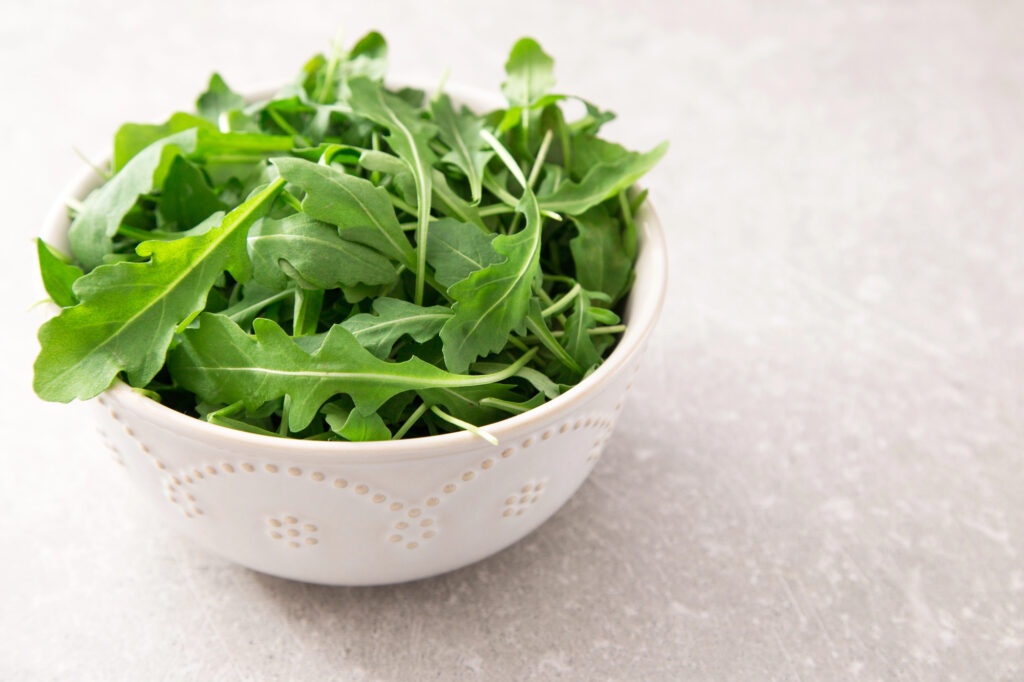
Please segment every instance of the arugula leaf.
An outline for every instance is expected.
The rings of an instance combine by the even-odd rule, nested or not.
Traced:
[[[574,359],[584,373],[594,366],[600,363],[601,359],[588,331],[596,326],[596,322],[590,311],[590,300],[585,291],[581,291],[576,298],[574,310],[566,322],[563,343],[566,350]]]
[[[228,208],[210,187],[201,169],[183,157],[177,155],[171,163],[163,187],[157,210],[165,222],[173,224],[180,229],[190,228],[202,222],[211,214]]]
[[[37,238],[37,252],[41,276],[46,292],[57,305],[63,307],[73,306],[78,303],[78,298],[73,291],[73,283],[84,274],[81,269],[71,264],[69,258],[42,240]]]
[[[157,140],[136,155],[105,184],[90,194],[83,203],[82,209],[75,217],[69,229],[69,237],[72,253],[89,270],[101,264],[104,256],[113,252],[112,239],[121,223],[141,194],[149,192],[161,183],[160,169],[165,173],[173,157],[183,152],[190,153],[196,149],[196,129],[191,129]]]
[[[322,404],[337,394],[351,396],[357,410],[366,415],[373,413],[391,397],[408,390],[486,385],[506,379],[533,356],[528,354],[502,372],[490,375],[469,376],[448,373],[415,357],[399,364],[379,360],[361,346],[349,331],[338,325],[332,327],[317,350],[312,355],[305,352],[273,321],[258,317],[253,324],[255,336],[251,337],[224,316],[205,313],[199,316],[199,328],[186,330],[181,343],[168,356],[168,368],[177,382],[206,401],[228,404],[240,401],[251,407],[286,395],[292,401],[287,423],[291,431],[300,431],[310,423]]]
[[[211,77],[206,91],[199,96],[196,103],[197,112],[202,118],[218,126],[221,114],[244,108],[246,103],[245,98],[230,89],[219,74],[213,73]]]
[[[391,432],[382,418],[376,412],[366,415],[357,410],[351,410],[347,409],[336,402],[325,403],[321,410],[331,430],[349,441],[358,442],[389,440],[391,436]]]
[[[622,240],[622,227],[602,206],[596,206],[579,216],[572,216],[572,221],[576,226],[579,234],[570,241],[570,248],[575,268],[576,278],[586,290],[604,292],[614,301],[621,295],[629,279],[633,260],[627,256]]]
[[[479,203],[482,195],[482,182],[484,168],[495,152],[480,149],[480,133],[484,128],[484,122],[465,107],[456,115],[449,97],[443,94],[431,102],[430,108],[434,120],[438,127],[440,139],[452,150],[442,157],[441,161],[455,165],[465,174],[470,185],[473,203]]]
[[[248,329],[251,325],[252,320],[264,309],[281,301],[285,301],[293,297],[296,289],[290,288],[280,290],[266,287],[254,279],[242,286],[242,293],[238,300],[219,312],[233,321],[244,329]]]
[[[272,161],[285,179],[306,191],[301,210],[308,216],[337,226],[343,236],[371,247],[412,268],[415,264],[414,253],[399,224],[386,190],[376,187],[367,180],[346,174],[335,168],[293,158],[277,158]],[[353,230],[360,227],[369,228],[365,230]]]
[[[330,289],[362,283],[373,285],[390,283],[396,279],[396,272],[390,261],[375,250],[340,237],[337,229],[304,214],[295,214],[280,220],[264,218],[252,227],[247,239],[247,247],[253,266],[255,279],[267,287],[282,289],[286,284],[286,275],[305,289]]]
[[[44,399],[66,401],[99,393],[119,374],[138,391],[170,407],[213,423],[264,435],[333,441],[414,437],[462,429],[494,443],[494,436],[479,426],[554,399],[599,364],[621,336],[622,299],[632,287],[637,246],[636,211],[644,197],[629,186],[666,152],[664,144],[642,155],[597,136],[612,114],[581,98],[554,92],[553,61],[532,38],[516,42],[505,66],[506,109],[477,114],[439,91],[429,100],[421,90],[383,85],[389,47],[380,33],[370,32],[348,51],[341,43],[307,61],[296,79],[267,100],[248,103],[214,73],[191,114],[177,112],[160,124],[124,124],[115,134],[112,178],[80,203],[71,201],[73,264],[45,243],[35,245],[45,288],[63,310],[40,329],[34,384]],[[574,98],[587,112],[570,123],[562,110]]]
[[[251,269],[243,247],[249,225],[269,209],[285,181],[278,180],[228,214],[219,226],[203,234],[166,242],[150,241],[140,244],[135,251],[148,262],[118,264],[100,267],[75,281],[74,292],[82,301],[45,323],[38,332],[42,349],[36,361],[34,385],[36,393],[45,399],[60,402],[93,397],[107,388],[119,371],[125,371],[132,386],[145,386],[160,370],[176,326],[204,307],[209,290],[225,268],[239,281],[247,280]]]
[[[379,358],[386,359],[390,354],[395,342],[406,333],[417,342],[422,343],[436,336],[445,322],[453,315],[448,307],[440,306],[421,307],[409,302],[392,298],[382,297],[374,300],[372,308],[377,314],[360,313],[345,320],[341,326],[350,331],[361,345]]]
[[[521,38],[513,47],[505,67],[508,78],[502,85],[502,91],[511,107],[529,107],[536,102],[554,86],[555,80],[553,73],[554,60],[545,53],[538,43],[532,38]]]
[[[348,102],[361,115],[388,129],[387,142],[399,157],[408,164],[416,185],[418,222],[416,234],[417,252],[415,303],[422,304],[426,270],[426,254],[432,190],[431,166],[437,160],[428,143],[437,133],[437,128],[421,119],[410,105],[398,97],[384,92],[379,84],[364,78],[350,80],[351,95]]]
[[[492,244],[495,235],[484,233],[472,226],[446,217],[431,224],[432,236],[427,249],[427,261],[434,270],[437,281],[443,285],[448,287],[464,279],[472,273],[504,260],[502,255],[496,252]]]
[[[553,193],[538,197],[542,209],[570,215],[579,215],[632,185],[664,156],[668,148],[668,143],[664,142],[647,153],[626,152],[591,166],[580,182],[570,181],[563,182]],[[579,153],[574,150],[574,158]]]
[[[540,279],[539,257],[541,242],[541,218],[536,200],[531,192],[527,189],[516,210],[526,216],[526,226],[519,233],[499,236],[492,241],[493,250],[506,259],[477,271],[450,287],[449,292],[456,302],[453,307],[454,315],[442,328],[440,335],[444,343],[444,357],[446,366],[453,372],[462,372],[479,356],[499,351],[507,344],[510,331],[523,328],[534,283]]]
[[[425,389],[417,392],[427,404],[441,406],[453,416],[474,424],[486,424],[495,421],[503,416],[493,407],[480,403],[484,398],[493,397],[505,400],[513,399],[515,395],[510,384],[496,383],[491,385],[470,387]]]
[[[216,130],[214,124],[193,115],[181,112],[176,112],[165,123],[157,125],[151,124],[125,123],[118,130],[114,138],[113,170],[116,174],[122,170],[131,159],[152,144],[171,135],[192,129],[203,127]],[[161,185],[158,180],[155,185]]]
[[[432,185],[435,198],[440,200],[441,206],[437,206],[439,212],[446,214],[460,221],[473,224],[485,233],[491,232],[486,226],[476,205],[472,205],[457,194],[449,185],[445,175],[435,168],[432,173]],[[429,253],[430,245],[428,241],[427,249]]]
[[[545,374],[531,367],[524,367],[516,372],[515,377],[523,379],[539,392],[549,399],[554,399],[560,395],[561,391],[556,383]],[[481,362],[473,363],[473,370],[485,373],[499,371],[505,366],[498,363]]]

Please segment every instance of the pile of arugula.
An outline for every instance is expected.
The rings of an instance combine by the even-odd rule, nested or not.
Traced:
[[[40,328],[34,387],[40,397],[54,402],[93,398],[121,376],[132,386],[166,405],[209,422],[255,433],[310,439],[363,441],[419,436],[466,428],[493,440],[477,427],[540,405],[573,385],[600,364],[623,330],[617,311],[632,282],[637,239],[633,216],[645,196],[629,188],[666,153],[666,143],[642,155],[598,138],[598,130],[614,116],[581,99],[586,115],[567,123],[561,107],[572,98],[548,92],[554,84],[552,59],[531,38],[517,41],[506,65],[506,109],[480,114],[454,106],[447,95],[384,88],[387,46],[380,34],[370,33],[349,50],[310,59],[296,80],[267,101],[249,103],[215,75],[197,102],[197,114],[175,113],[164,125],[124,124],[115,135],[111,173],[102,186],[71,207],[70,258],[40,240],[37,251],[45,289],[62,310]]]

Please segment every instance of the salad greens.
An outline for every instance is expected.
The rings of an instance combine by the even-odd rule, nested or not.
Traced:
[[[645,197],[631,186],[665,154],[667,143],[641,154],[597,137],[612,115],[583,100],[554,93],[553,61],[532,38],[518,40],[506,64],[505,109],[482,113],[454,105],[447,94],[385,87],[387,44],[372,32],[347,51],[340,48],[307,61],[296,79],[267,100],[249,103],[215,74],[196,102],[196,114],[177,112],[161,125],[125,123],[115,135],[111,174],[101,187],[70,207],[69,256],[38,239],[37,250],[44,287],[61,312],[41,326],[33,387],[42,399],[61,402],[95,397],[119,377],[165,405],[212,423],[260,434],[310,439],[362,441],[421,436],[466,428],[494,441],[480,426],[534,408],[573,386],[603,361],[624,329],[618,313],[632,282],[636,247],[635,212]],[[567,122],[562,106],[582,102],[583,118]]]

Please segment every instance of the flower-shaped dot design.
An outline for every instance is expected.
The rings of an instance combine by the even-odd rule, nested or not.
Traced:
[[[267,519],[268,534],[273,539],[282,542],[295,549],[317,545],[320,541],[316,535],[318,528],[315,524],[304,522],[291,514]]]
[[[542,497],[548,478],[538,480],[532,479],[528,481],[516,491],[508,495],[504,500],[504,505],[502,516],[506,518],[511,518],[524,515],[530,506],[536,503]]]

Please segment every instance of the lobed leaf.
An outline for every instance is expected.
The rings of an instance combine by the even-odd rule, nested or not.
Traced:
[[[494,251],[506,259],[473,273],[450,287],[449,292],[456,302],[453,307],[454,315],[443,327],[440,334],[444,344],[445,365],[452,371],[462,372],[479,356],[499,351],[507,345],[509,333],[514,329],[521,329],[528,311],[532,288],[541,276],[539,261],[541,242],[541,218],[536,200],[528,188],[516,209],[526,216],[526,226],[518,234],[497,236],[492,243]]]
[[[423,343],[435,337],[443,325],[452,315],[451,309],[443,306],[422,307],[407,301],[385,297],[374,299],[372,307],[376,314],[362,313],[354,315],[343,322],[341,326],[350,331],[361,345],[380,359],[388,358],[396,340],[407,334],[419,343]]]
[[[493,246],[494,234],[485,234],[474,226],[446,217],[431,224],[431,238],[427,250],[427,261],[434,270],[437,281],[443,285],[448,287],[464,279],[473,273],[503,260],[503,256],[496,251]]]
[[[264,218],[254,225],[247,238],[247,249],[253,265],[255,279],[265,286],[278,289],[285,288],[288,277],[307,289],[332,289],[359,284],[377,285],[393,282],[396,278],[396,272],[389,259],[372,249],[341,237],[337,228],[300,213],[278,220]],[[285,262],[288,270],[283,270]]]
[[[630,278],[632,263],[623,246],[621,225],[602,206],[596,206],[581,215],[571,217],[579,233],[570,242],[570,248],[575,268],[576,278],[584,289],[606,293],[613,302],[621,295]]]
[[[457,115],[447,94],[442,94],[431,102],[430,109],[434,120],[438,127],[440,139],[452,150],[442,157],[441,161],[455,165],[465,174],[470,186],[473,203],[479,203],[482,195],[482,184],[484,169],[494,152],[480,148],[480,133],[484,128],[483,121],[464,106]]]
[[[202,234],[167,242],[145,241],[136,248],[138,255],[150,260],[140,263],[124,262],[97,268],[75,282],[74,291],[81,302],[45,323],[38,332],[42,348],[35,364],[34,389],[43,399],[60,402],[93,397],[107,388],[119,372],[125,371],[131,384],[144,387],[160,370],[176,326],[203,308],[210,288],[226,268],[241,282],[248,278],[250,265],[244,251],[244,239],[251,224],[269,209],[285,181],[278,180],[225,216],[221,225]]]
[[[291,401],[287,424],[292,431],[302,430],[310,423],[322,404],[338,394],[351,396],[357,410],[366,415],[373,413],[390,398],[405,391],[432,388],[454,388],[495,383],[514,373],[530,356],[496,374],[471,376],[448,373],[416,357],[401,363],[383,362],[361,346],[351,332],[339,325],[332,327],[314,353],[307,353],[273,321],[258,317],[253,323],[255,336],[248,335],[226,317],[205,312],[199,318],[199,327],[184,332],[182,341],[168,356],[168,369],[178,383],[208,402],[228,404],[241,401],[247,406],[255,406],[286,395]]]
[[[67,257],[41,239],[36,239],[39,268],[45,291],[58,306],[65,307],[73,306],[78,303],[78,299],[73,290],[73,283],[83,275],[83,271],[70,263]]]
[[[564,214],[579,215],[632,185],[661,159],[669,148],[666,141],[645,154],[624,151],[621,155],[608,159],[589,167],[580,182],[570,181],[563,182],[552,193],[538,197],[542,209]]]
[[[367,180],[345,173],[334,167],[309,162],[301,159],[283,157],[272,160],[286,181],[302,188],[307,194],[302,203],[303,212],[308,216],[337,226],[341,234],[375,249],[410,267],[415,265],[414,253],[399,224],[386,190],[375,186]],[[368,228],[359,231],[354,228]]]
[[[193,128],[157,140],[135,155],[107,182],[89,195],[83,203],[82,209],[75,217],[69,229],[69,238],[72,252],[81,264],[90,269],[102,264],[104,256],[113,252],[112,239],[124,218],[135,204],[141,194],[149,192],[162,183],[161,168],[165,174],[173,157],[181,153],[190,153],[196,150],[197,131]]]

